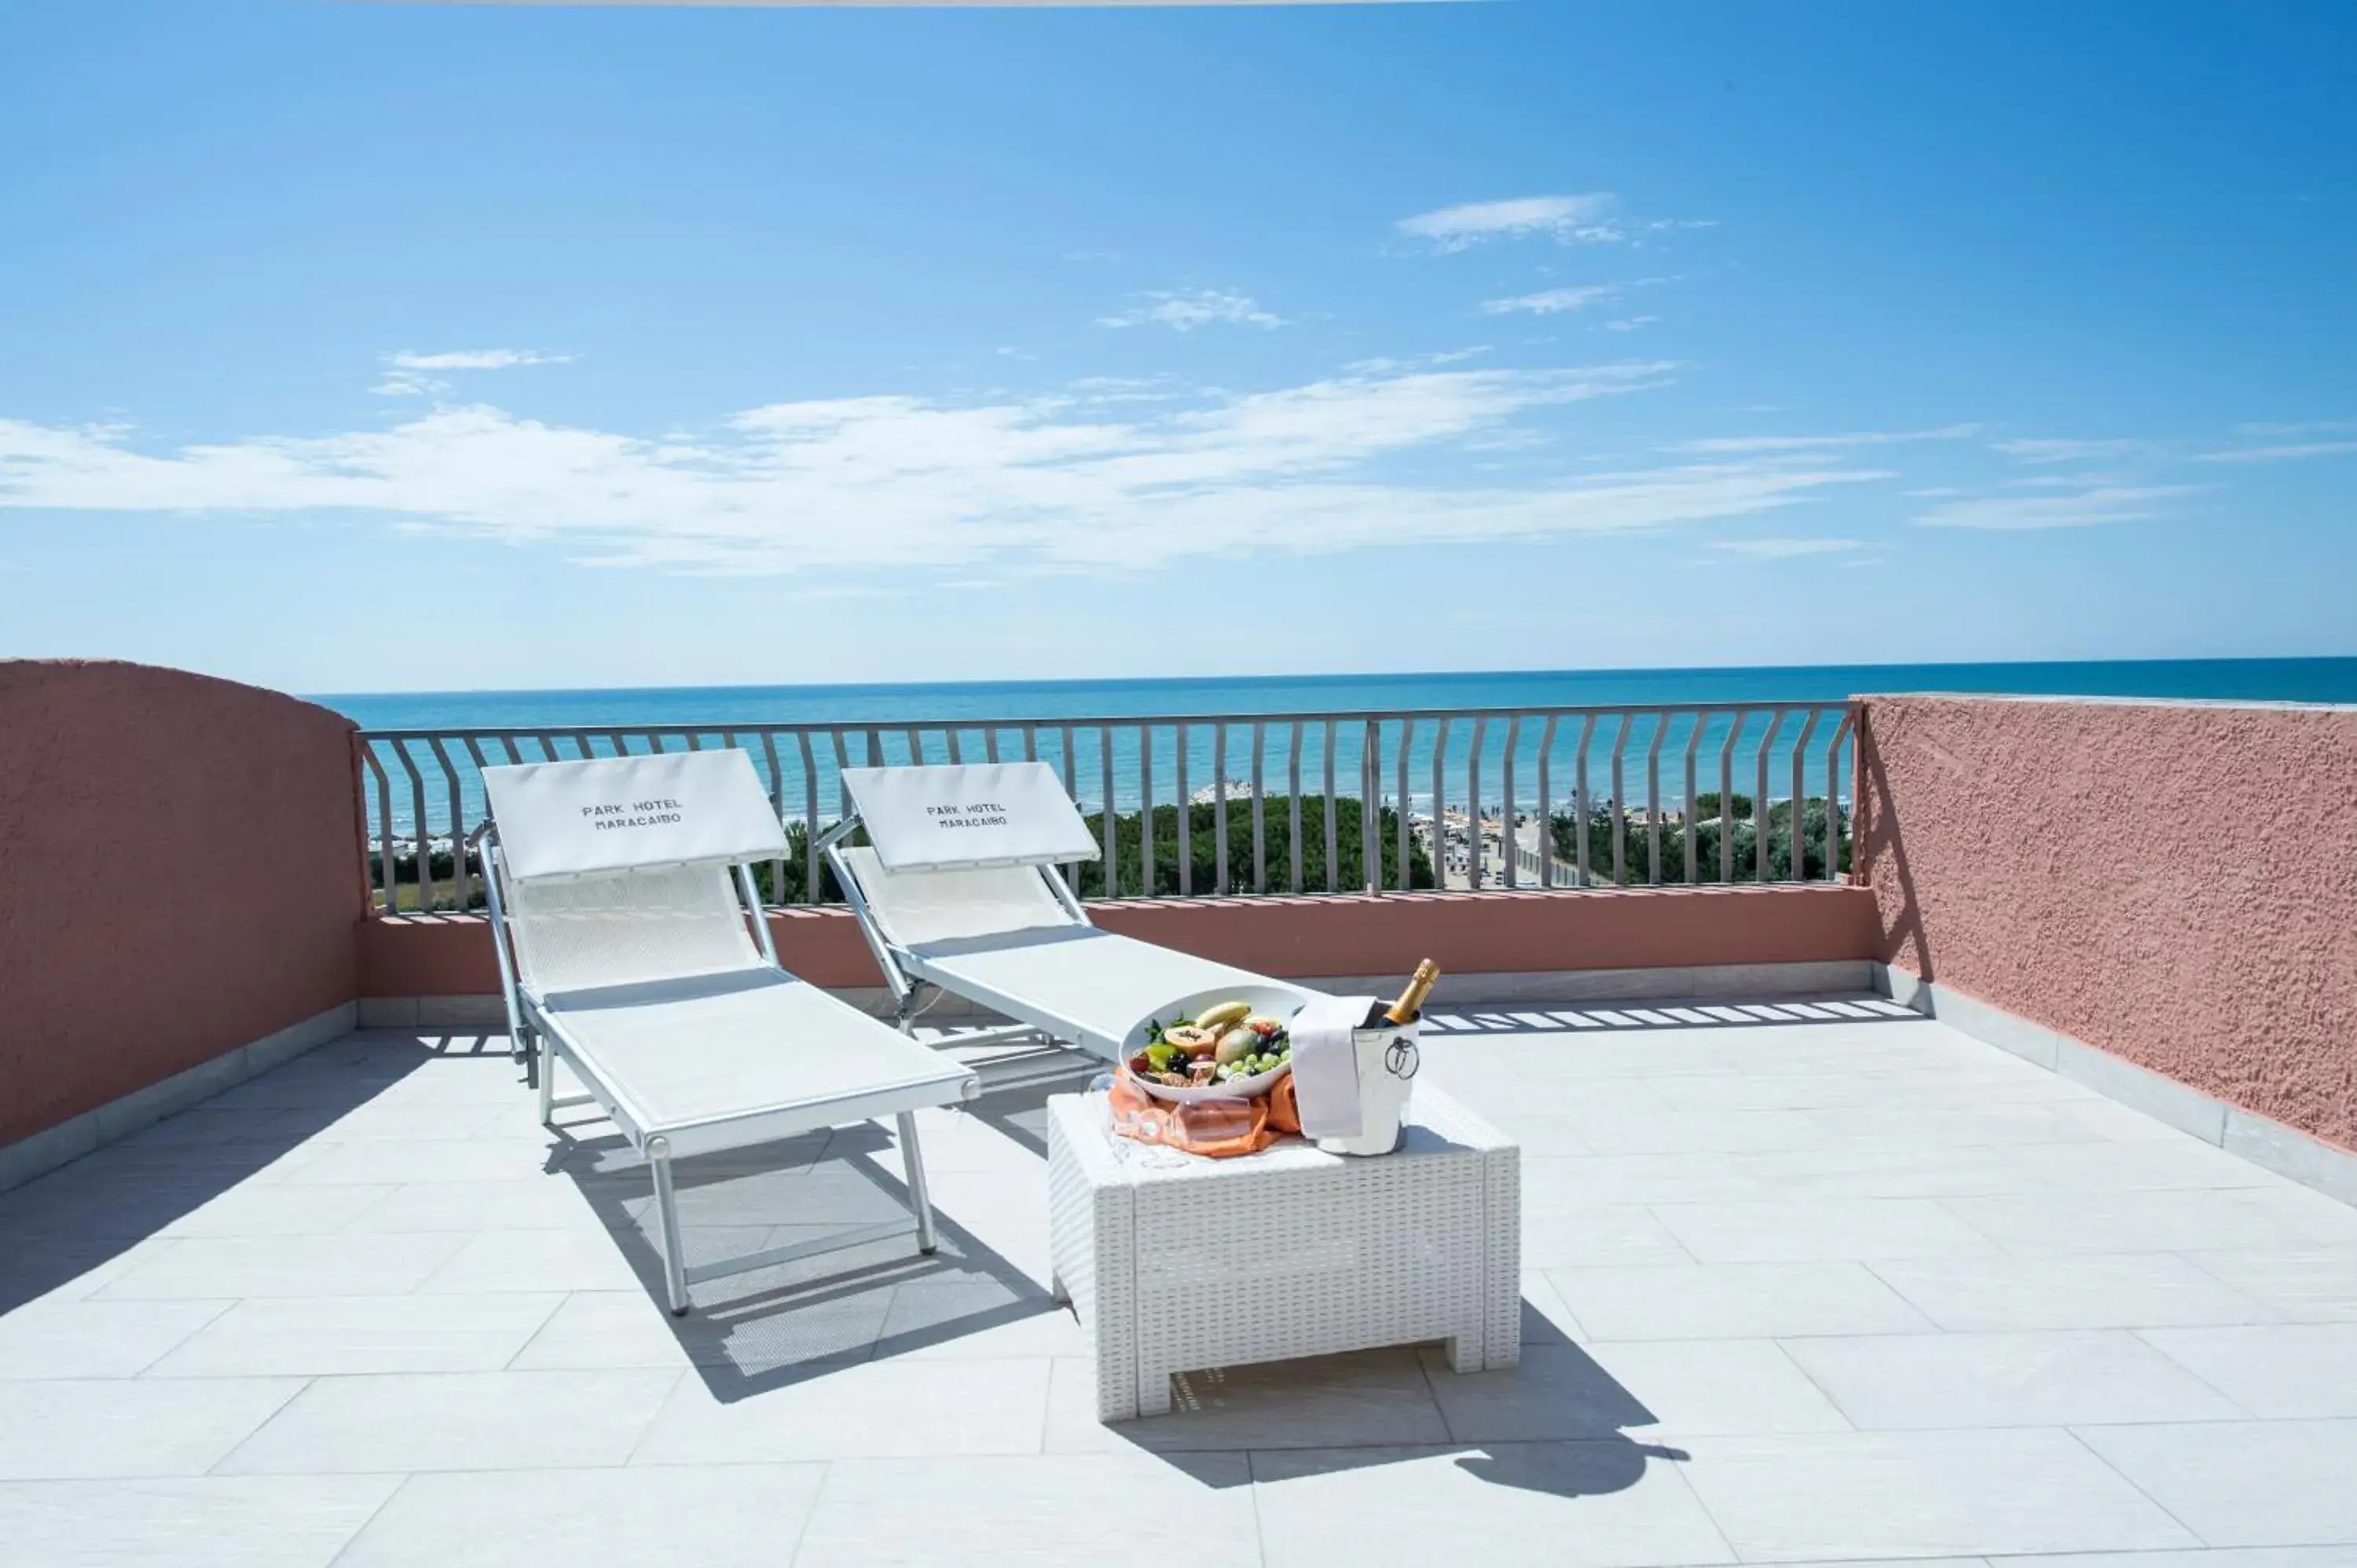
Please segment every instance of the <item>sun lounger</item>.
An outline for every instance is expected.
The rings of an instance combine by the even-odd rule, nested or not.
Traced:
[[[490,820],[483,843],[492,926],[511,1032],[533,1054],[544,1123],[563,1105],[597,1102],[651,1165],[670,1310],[685,1313],[690,1284],[914,1231],[920,1252],[934,1251],[934,1230],[912,1112],[972,1098],[980,1087],[974,1072],[780,968],[748,865],[786,854],[785,835],[744,752],[716,751],[485,768]],[[889,1114],[897,1118],[911,1217],[690,1269],[683,1263],[671,1162]],[[587,1088],[585,1095],[555,1096],[553,1066],[561,1059]]]
[[[821,846],[858,917],[906,1024],[921,1009],[930,986],[1020,1021],[1015,1030],[981,1031],[959,1038],[974,1041],[1029,1029],[1103,1058],[1118,1058],[1135,1026],[1178,999],[1233,988],[1309,993],[1236,968],[1094,928],[1054,866],[1099,857],[1099,850],[1072,801],[1046,763],[847,768],[842,776],[856,811],[822,838]],[[847,842],[864,828],[868,844]]]

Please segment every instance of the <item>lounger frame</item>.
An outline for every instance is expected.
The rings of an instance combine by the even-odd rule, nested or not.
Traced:
[[[895,999],[897,1026],[910,1033],[927,987],[963,996],[1011,1017],[1025,1018],[1031,1010],[1024,998],[990,993],[977,994],[971,987],[951,986],[921,956],[893,945],[883,934],[882,924],[863,891],[858,875],[840,853],[843,845],[864,824],[855,811],[822,834],[817,846],[855,914],[860,929]],[[1016,1025],[950,1034],[938,1043],[946,1046],[975,1046],[1008,1042],[1046,1034],[1061,1044],[1107,1057],[1114,1053],[1053,1020],[1035,1017]],[[1063,880],[1048,866],[1028,867],[1042,880],[1074,927],[1094,926]]]
[[[505,874],[495,824],[487,822],[479,833],[489,912],[511,1035],[524,1057],[544,1125],[555,1132],[558,1109],[596,1103],[650,1165],[669,1310],[677,1316],[691,1310],[691,1285],[912,1232],[922,1254],[932,1254],[939,1244],[913,1111],[944,1101],[938,1090],[898,1089],[672,1123],[658,1122],[635,1105],[563,1022],[522,980],[508,934],[502,891]],[[903,1158],[909,1219],[848,1229],[811,1240],[693,1267],[684,1262],[673,1172],[673,1159],[774,1142],[804,1132],[886,1116],[894,1115]],[[737,899],[766,966],[783,975],[748,865],[731,867]],[[554,1064],[561,1060],[586,1087],[584,1094],[555,1094]],[[964,1100],[979,1094],[980,1081],[969,1073],[960,1091]]]

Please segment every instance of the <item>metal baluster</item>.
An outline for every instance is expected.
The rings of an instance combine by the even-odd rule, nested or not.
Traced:
[[[1265,786],[1265,725],[1256,719],[1252,725],[1252,773],[1251,777],[1254,865],[1254,893],[1265,895],[1266,888]]]
[[[433,907],[433,880],[426,821],[425,791],[422,775],[414,757],[410,755],[406,738],[395,738],[393,743],[394,754],[410,779],[413,811],[412,846],[417,875],[418,913],[431,913]]]
[[[1178,770],[1178,895],[1184,899],[1195,893],[1195,800],[1188,793],[1187,746],[1186,720],[1182,718],[1171,746],[1171,762]]]
[[[1469,863],[1469,888],[1479,891],[1482,885],[1484,849],[1480,796],[1481,757],[1488,720],[1485,716],[1476,716],[1469,753],[1468,783]]]
[[[470,732],[459,736],[474,771],[474,778],[479,786],[486,762],[478,736]],[[457,836],[454,844],[454,860],[461,871],[465,869],[468,829],[462,813],[454,811],[454,823]],[[464,912],[472,902],[472,882],[470,877],[463,889],[459,901],[460,912]],[[488,814],[488,793],[483,796],[483,811]],[[477,869],[481,870],[479,857]]]
[[[924,762],[921,732],[914,726],[903,730],[904,739],[909,749],[909,758],[910,766],[922,766]]]
[[[1339,731],[1335,718],[1325,719],[1322,755],[1325,804],[1324,809],[1324,840],[1326,868],[1326,890],[1330,894],[1340,891],[1339,858],[1340,843],[1336,752]],[[1363,786],[1367,771],[1362,752],[1361,820],[1363,824],[1372,820],[1374,803]],[[1362,871],[1374,870],[1379,874],[1379,868],[1362,867]]]
[[[1451,721],[1445,715],[1438,719],[1432,761],[1431,846],[1437,886],[1445,890],[1447,886],[1445,803],[1445,768],[1448,742]]]
[[[769,794],[773,813],[777,816],[782,831],[785,814],[782,775],[773,729],[764,727],[759,731],[770,779]],[[772,864],[771,905],[781,908],[787,904],[786,890],[787,860],[781,854]]]
[[[1613,880],[1616,886],[1626,886],[1626,817],[1624,761],[1626,746],[1631,735],[1631,715],[1623,713],[1618,716],[1613,748],[1610,757],[1610,773],[1612,784],[1612,838]]]
[[[1792,798],[1790,881],[1798,882],[1806,881],[1804,818],[1805,795],[1804,761],[1810,741],[1824,711],[1813,707],[1807,710],[1803,725],[1794,742],[1792,763]]]
[[[951,765],[963,765],[962,746],[958,729],[953,725],[945,725],[942,730],[949,761]]]
[[[1412,745],[1415,724],[1413,717],[1403,715],[1397,744],[1398,749],[1396,760],[1398,801],[1395,823],[1398,886],[1402,891],[1412,891],[1412,833],[1410,777]]]
[[[360,744],[361,754],[368,768],[374,776],[377,783],[379,854],[381,857],[380,873],[383,913],[390,915],[398,913],[397,885],[394,874],[393,837],[389,779],[376,754],[374,743],[363,737]]]
[[[1024,746],[1024,760],[1029,762],[1038,761],[1037,746],[1037,725],[1026,723],[1019,727]]]
[[[1705,714],[1697,711],[1683,757],[1684,798],[1682,809],[1685,879],[1690,886],[1697,883],[1699,873],[1699,846],[1696,797],[1697,788],[1697,750],[1704,733]]]
[[[1290,741],[1288,749],[1289,826],[1289,866],[1288,891],[1297,895],[1303,891],[1303,821],[1301,799],[1301,754],[1303,736],[1301,721],[1297,717],[1289,723]]]
[[[820,836],[818,773],[810,734],[807,729],[796,729],[795,734],[804,782],[804,822],[803,858],[806,904],[815,906],[820,904],[823,877],[817,844]]]
[[[1670,721],[1669,712],[1656,714],[1646,756],[1648,815],[1648,885],[1657,886],[1662,883],[1663,815],[1660,784],[1660,756]]]
[[[1077,800],[1076,778],[1076,745],[1074,726],[1067,723],[1059,726],[1063,762],[1063,780],[1068,797]],[[1079,896],[1081,861],[1064,862],[1062,872],[1068,889],[1076,899]]]
[[[1522,836],[1513,810],[1513,752],[1523,739],[1523,714],[1506,720],[1506,753],[1499,761],[1496,785],[1502,799],[1497,807],[1497,850],[1506,867],[1506,886],[1521,886]]]
[[[1769,800],[1770,758],[1774,741],[1784,722],[1787,710],[1779,708],[1772,711],[1770,724],[1760,744],[1756,758],[1756,788],[1754,807],[1755,834],[1755,883],[1764,884],[1769,880],[1768,874],[1770,826]]]
[[[1584,715],[1576,757],[1575,806],[1577,820],[1575,839],[1576,862],[1578,884],[1583,888],[1592,886],[1591,849],[1589,841],[1590,802],[1589,762],[1590,746],[1598,716],[1591,713]]]
[[[1192,894],[1191,801],[1189,788],[1189,726],[1181,720],[1175,728],[1174,759],[1178,817],[1177,884],[1178,895],[1183,897]]]
[[[452,887],[454,910],[463,913],[468,905],[469,886],[466,866],[465,832],[459,778],[439,736],[428,737],[427,744],[443,773],[447,799],[453,854]]]
[[[1853,737],[1853,766],[1855,766],[1854,727],[1857,711],[1854,703],[1846,707],[1828,747],[1826,768],[1828,823],[1825,879],[1829,884],[1841,880],[1839,844],[1835,816],[1838,807],[1839,755],[1845,737]],[[1849,827],[1854,831],[1857,797],[1853,780]],[[1853,835],[1850,839],[1853,870],[1857,863],[1857,846]]]
[[[1153,733],[1150,725],[1142,723],[1138,727],[1139,755],[1140,837],[1143,895],[1149,897],[1156,897],[1156,834],[1152,779]]]
[[[1118,897],[1118,878],[1114,797],[1114,784],[1111,725],[1099,725],[1098,730],[1102,787],[1101,826],[1104,875],[1104,897]]]
[[[1383,877],[1380,852],[1381,721],[1371,717],[1364,722],[1361,760],[1361,881],[1368,895],[1379,894],[1382,888]],[[1332,867],[1337,858],[1333,830],[1329,825],[1329,867]],[[1332,789],[1329,781],[1329,822],[1333,820]],[[1330,754],[1334,732],[1329,720],[1329,743]]]
[[[999,741],[998,729],[995,726],[985,728],[984,733],[986,760],[991,763],[996,763],[1000,761]]]
[[[1537,835],[1539,845],[1538,878],[1541,889],[1552,889],[1555,886],[1555,856],[1552,824],[1551,753],[1559,716],[1550,713],[1544,718],[1536,761],[1537,781]]]
[[[853,808],[847,788],[843,781],[843,774],[849,765],[845,731],[838,726],[828,730],[835,768],[838,820],[851,816]]]
[[[1215,894],[1223,897],[1229,892],[1229,843],[1227,800],[1227,720],[1214,720],[1214,733]]]
[[[1734,822],[1732,803],[1732,757],[1738,739],[1748,718],[1749,710],[1738,708],[1734,714],[1720,752],[1720,805],[1721,833],[1720,853],[1721,884],[1731,884],[1733,879],[1734,848]]]

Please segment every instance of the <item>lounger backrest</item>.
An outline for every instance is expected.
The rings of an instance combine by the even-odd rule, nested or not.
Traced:
[[[486,796],[497,831],[505,910],[513,934],[518,978],[542,993],[745,969],[763,964],[730,875],[736,863],[780,858],[788,852],[784,832],[745,753],[723,750],[485,768]]]
[[[842,776],[880,865],[894,874],[998,867],[1035,866],[1099,859],[1101,852],[1075,805],[1047,763],[1030,762],[845,768]]]
[[[855,846],[838,852],[858,883],[870,915],[889,942],[906,950],[930,943],[1076,923],[1045,883],[1041,869],[1022,865],[895,873],[885,868],[873,848]]]

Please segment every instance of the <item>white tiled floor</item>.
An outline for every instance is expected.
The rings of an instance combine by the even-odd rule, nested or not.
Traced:
[[[2357,1543],[2357,1214],[1933,1023],[1831,1004],[1751,1009],[1473,1009],[1435,1020],[1426,1070],[1523,1143],[1526,1359],[1519,1370],[1456,1377],[1428,1347],[1187,1375],[1172,1416],[1103,1428],[1080,1328],[1049,1300],[1038,1092],[923,1119],[945,1247],[930,1262],[888,1243],[709,1285],[683,1323],[655,1305],[644,1174],[598,1122],[550,1140],[496,1040],[368,1033],[332,1045],[0,1199],[0,1568],[95,1563],[265,1568],[646,1564],[1092,1563],[1146,1553],[1222,1566],[1914,1562],[1921,1568],[2352,1568]],[[864,1127],[683,1168],[682,1205],[696,1257],[893,1213],[898,1153],[883,1131]]]

